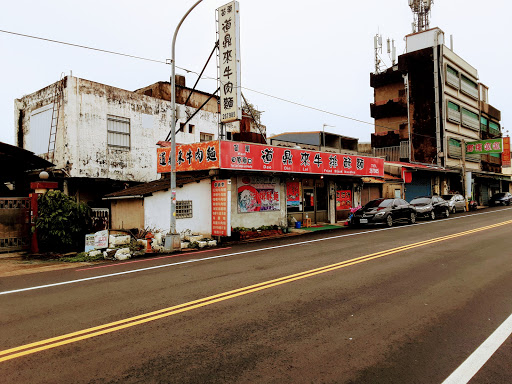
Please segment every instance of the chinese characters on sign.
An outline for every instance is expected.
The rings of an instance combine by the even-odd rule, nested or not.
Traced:
[[[237,185],[238,199],[238,212],[241,213],[265,211],[280,211],[280,206],[279,191],[280,187],[279,178],[265,177],[238,177]]]
[[[227,141],[221,141],[220,147],[221,155],[221,169],[233,169],[262,171],[299,173],[365,176],[384,177],[384,160],[377,158],[351,155],[327,153],[298,149],[294,149],[256,144],[237,144]]]
[[[466,154],[480,154],[497,153],[501,153],[503,149],[502,143],[502,139],[490,139],[488,140],[469,142],[466,143]]]
[[[231,180],[213,180],[211,189],[212,205],[212,236],[231,236],[230,212]]]
[[[352,194],[350,190],[340,190],[336,191],[336,209],[337,211],[350,209],[352,206]]]
[[[241,103],[240,72],[239,4],[237,1],[233,1],[217,9],[219,40],[219,62],[221,122],[227,122],[241,120]]]
[[[302,193],[301,192],[301,183],[298,181],[295,181],[291,182],[287,182],[286,184],[287,202],[287,206],[290,207],[299,207],[300,205]]]
[[[384,159],[378,158],[352,155],[328,153],[298,149],[294,149],[257,144],[237,143],[230,141],[210,141],[184,145],[178,145],[176,151],[176,168],[177,172],[184,171],[219,169],[226,169],[311,174],[321,174],[378,177],[384,177]],[[170,148],[157,148],[157,173],[170,172]]]
[[[176,170],[181,171],[202,170],[218,168],[220,167],[219,156],[219,142],[215,141],[211,141],[209,142],[205,142],[183,145],[178,145],[176,149]],[[157,148],[157,172],[160,173],[170,172],[171,168],[170,155],[171,147]]]
[[[503,145],[502,162],[502,166],[505,167],[510,167],[511,165],[510,143],[510,139],[509,137],[505,137],[504,139],[503,137]]]

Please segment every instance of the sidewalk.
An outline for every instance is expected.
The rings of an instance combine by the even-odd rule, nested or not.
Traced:
[[[0,278],[5,277],[29,274],[57,270],[77,268],[84,266],[94,265],[100,263],[105,263],[102,261],[93,263],[91,262],[80,262],[76,263],[68,262],[64,262],[56,260],[43,260],[31,258],[26,252],[15,252],[11,253],[0,253]],[[261,237],[240,241],[229,242],[229,244],[239,244],[256,242],[279,238],[293,237],[307,234],[312,232],[337,230],[345,228],[343,221],[335,225],[327,225],[312,226],[311,228],[291,229],[290,233],[272,236]],[[159,253],[154,256],[163,256]],[[191,252],[188,248],[185,252]],[[113,261],[104,261],[111,263]],[[227,244],[223,243],[221,246]]]

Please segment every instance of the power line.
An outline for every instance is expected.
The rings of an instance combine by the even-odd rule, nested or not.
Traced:
[[[75,47],[110,54],[136,59],[146,61],[169,65],[172,63],[170,61],[165,61],[154,59],[113,51],[77,44],[51,39],[4,30],[0,30],[0,32],[17,36],[28,38]],[[272,98],[308,109],[314,110],[320,112],[353,121],[360,123],[388,129],[391,130],[395,130],[390,127],[369,122],[350,117],[318,108],[310,106],[290,100],[245,87],[240,87],[240,88]],[[198,72],[177,66],[176,67],[189,73],[193,73],[199,76]],[[216,78],[212,78],[204,75],[201,79],[208,80],[217,80]]]

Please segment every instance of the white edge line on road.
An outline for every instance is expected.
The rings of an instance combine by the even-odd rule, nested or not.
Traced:
[[[461,384],[468,383],[472,378],[490,358],[512,333],[512,315],[510,315],[491,335],[441,384]]]
[[[191,260],[154,266],[126,271],[73,280],[56,283],[13,290],[0,292],[0,295],[4,295],[23,292],[40,289],[53,287],[100,279],[124,275],[139,272],[180,265],[217,259],[251,253],[259,252],[288,247],[297,246],[346,237],[356,236],[375,232],[400,229],[409,227],[403,226],[405,227],[396,227],[376,229],[372,230],[317,239],[293,243],[238,252]],[[499,210],[500,211],[484,212],[452,218],[414,224],[418,225],[434,224],[446,220],[453,220],[465,218],[476,215],[480,215],[489,214],[503,211]]]

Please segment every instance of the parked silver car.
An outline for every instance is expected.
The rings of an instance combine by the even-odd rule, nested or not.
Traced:
[[[441,197],[448,202],[450,208],[450,212],[452,213],[461,212],[465,212],[467,208],[466,207],[466,203],[465,199],[462,195],[458,194],[448,194],[446,195],[442,195]]]

